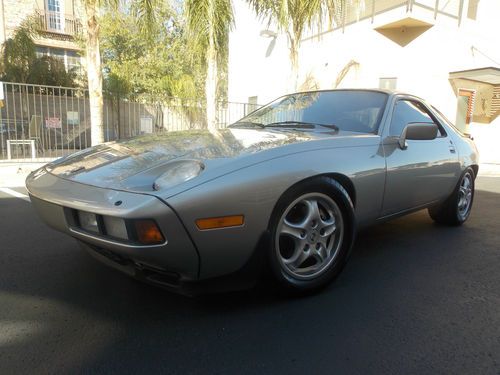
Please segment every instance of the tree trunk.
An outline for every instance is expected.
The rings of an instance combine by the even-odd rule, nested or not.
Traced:
[[[99,44],[99,26],[97,18],[98,16],[98,5],[96,0],[88,0],[84,2],[87,20],[87,43],[86,48],[87,68],[89,95],[91,123],[91,142],[92,146],[100,144],[104,142],[103,111],[103,101],[102,82],[103,82]]]
[[[290,38],[290,54],[291,72],[290,85],[289,92],[296,92],[298,89],[299,62],[298,49],[298,44],[294,38]]]
[[[206,105],[207,125],[209,129],[216,129],[216,121],[217,99],[216,93],[217,87],[217,55],[212,42],[207,51],[207,72],[205,85]]]
[[[206,57],[207,70],[205,84],[206,107],[207,125],[208,129],[216,129],[217,91],[217,82],[218,78],[217,69],[217,52],[215,46],[215,35],[213,22],[216,18],[215,11],[215,0],[208,0],[208,43]]]

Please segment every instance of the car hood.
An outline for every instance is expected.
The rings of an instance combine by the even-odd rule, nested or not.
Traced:
[[[48,164],[45,169],[49,172],[62,178],[89,185],[120,190],[151,192],[154,180],[168,168],[168,164],[180,159],[194,159],[205,163],[205,171],[196,179],[200,182],[248,165],[260,161],[250,157],[259,154],[262,161],[274,155],[262,156],[267,152],[299,143],[304,143],[315,139],[354,135],[353,133],[333,132],[308,132],[289,130],[229,128],[220,130],[193,130],[143,136],[107,143],[81,151]]]

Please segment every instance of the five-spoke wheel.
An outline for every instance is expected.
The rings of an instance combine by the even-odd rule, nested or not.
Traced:
[[[429,208],[429,213],[432,219],[438,223],[450,225],[461,225],[467,220],[470,214],[473,202],[474,194],[474,172],[471,168],[467,168],[463,173],[455,189],[448,199],[439,205]]]
[[[281,216],[275,238],[275,248],[276,254],[284,270],[294,277],[300,279],[310,279],[316,277],[327,269],[328,265],[334,260],[342,243],[343,235],[343,220],[339,207],[331,197],[320,193],[306,193],[290,203]]]
[[[465,219],[468,215],[472,204],[473,188],[473,179],[472,174],[468,172],[464,174],[461,181],[458,192],[458,213],[461,217]]]
[[[354,211],[352,202],[349,195],[342,185],[329,177],[318,177],[303,182],[289,189],[281,198],[276,205],[270,224],[272,243],[270,255],[271,268],[275,277],[286,289],[294,291],[310,291],[324,286],[339,274],[345,263],[354,238]]]

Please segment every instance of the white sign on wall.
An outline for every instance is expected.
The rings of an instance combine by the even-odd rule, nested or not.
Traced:
[[[141,116],[140,121],[140,130],[141,134],[149,134],[153,133],[153,118],[149,116]]]
[[[67,124],[70,125],[79,125],[80,121],[79,116],[79,112],[75,111],[67,111]]]

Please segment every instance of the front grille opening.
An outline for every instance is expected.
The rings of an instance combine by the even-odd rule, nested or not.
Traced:
[[[118,254],[108,250],[88,244],[87,245],[89,246],[95,251],[100,254],[114,262],[119,264],[122,265],[129,265],[133,263],[131,260]]]
[[[173,287],[178,287],[180,284],[180,276],[178,273],[166,271],[143,263],[133,261],[133,260],[106,249],[87,244],[94,251],[110,260],[123,266],[133,266],[140,274],[143,278],[153,283]]]
[[[137,267],[145,278],[153,283],[157,283],[169,286],[178,286],[179,284],[180,275],[174,272],[170,272],[147,265],[140,263],[136,263]]]

